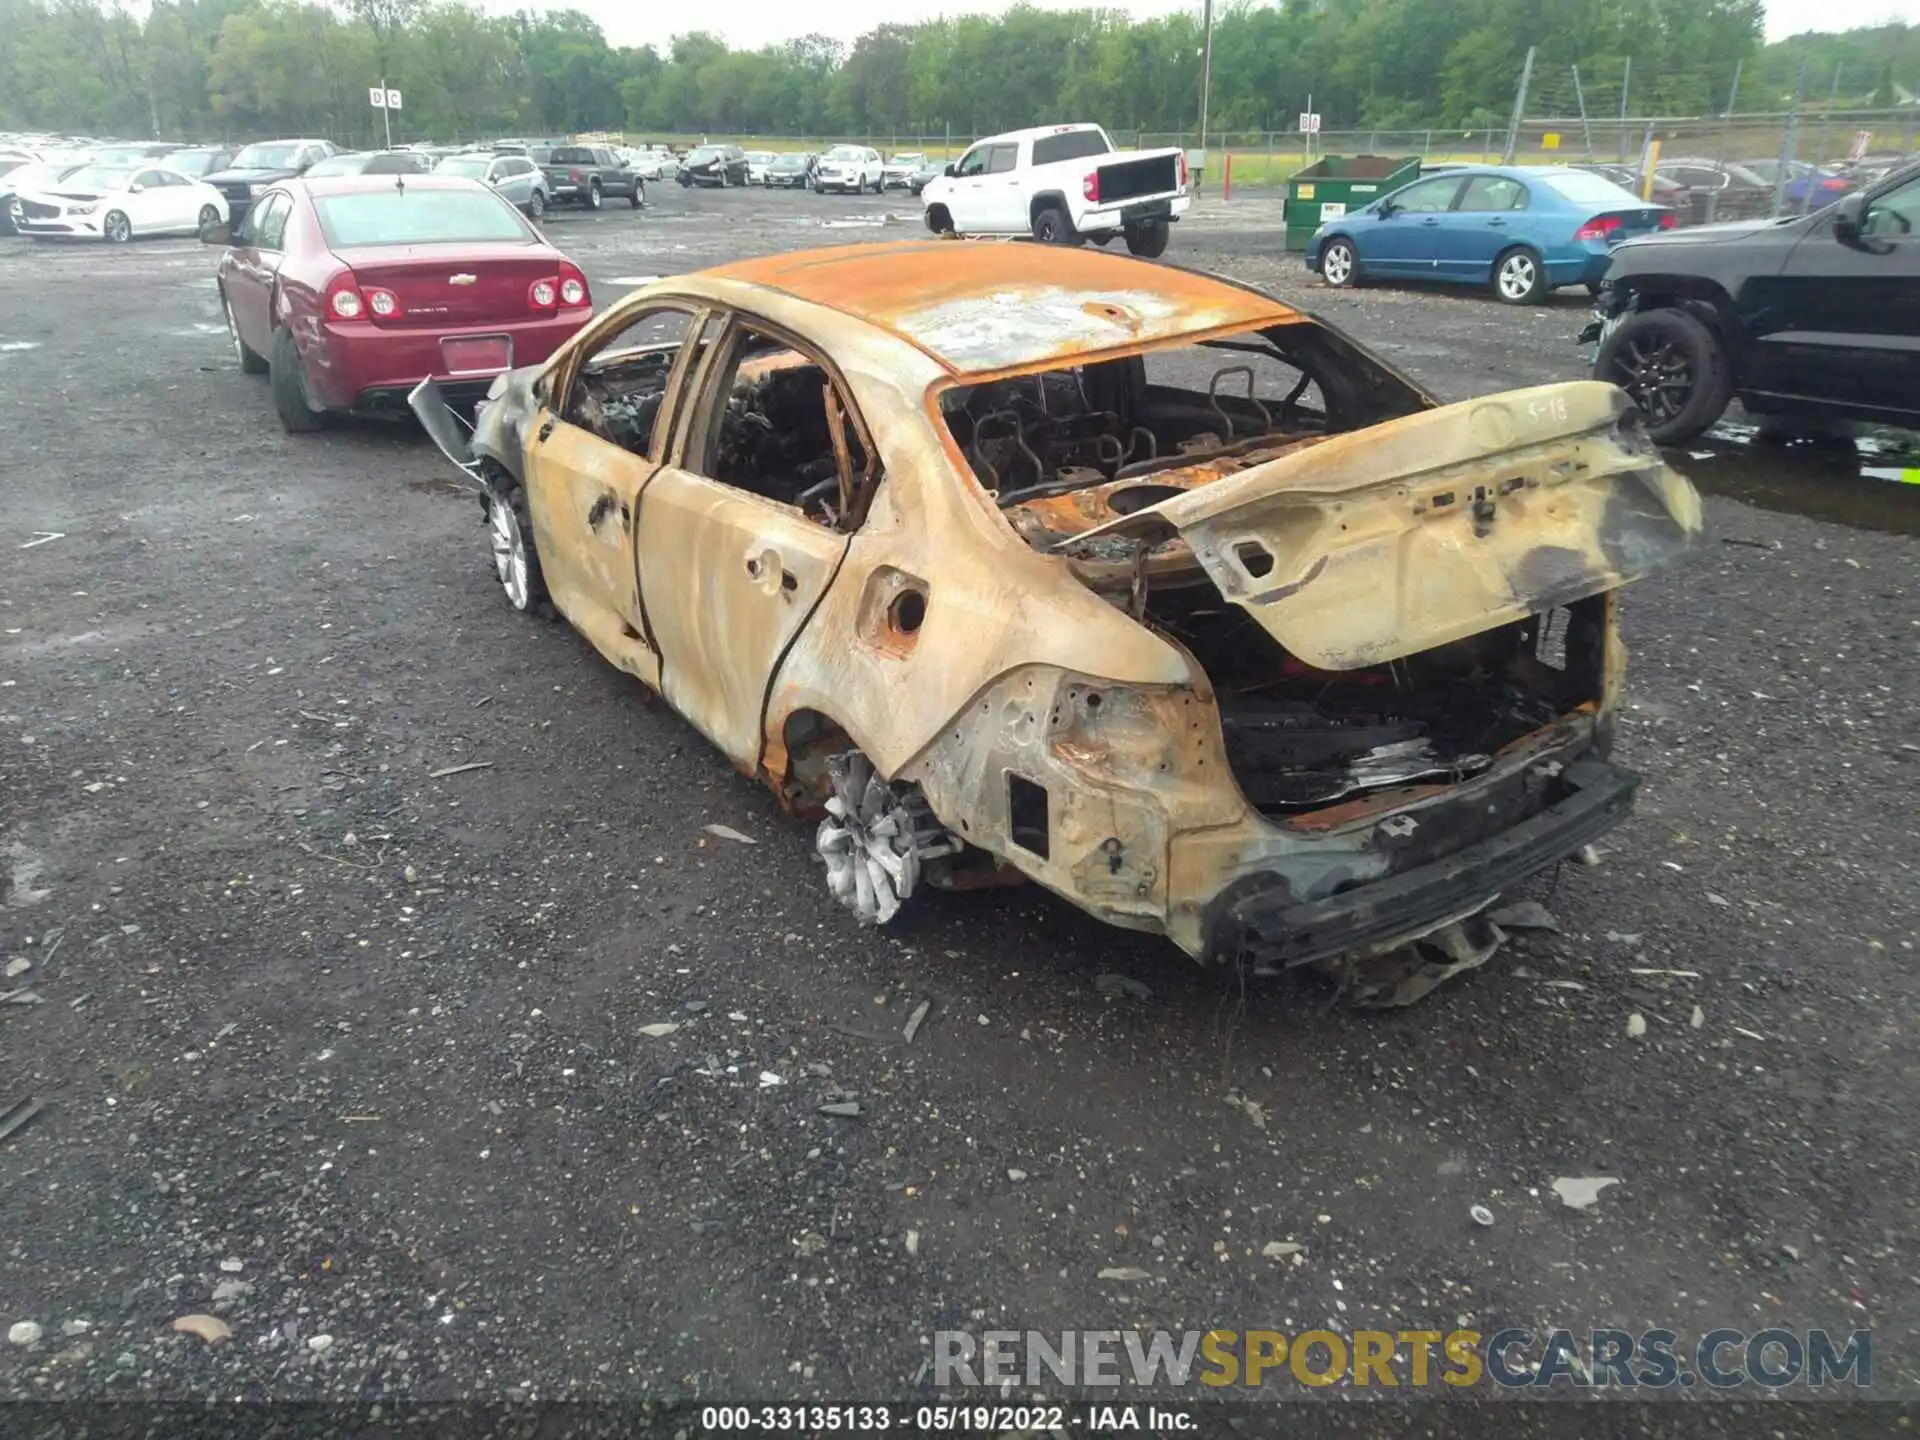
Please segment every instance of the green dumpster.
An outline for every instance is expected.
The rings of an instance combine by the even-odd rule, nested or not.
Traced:
[[[1285,209],[1286,247],[1288,251],[1304,251],[1314,231],[1325,221],[1341,217],[1351,209],[1359,208],[1419,177],[1421,159],[1368,155],[1352,157],[1326,156],[1289,178]]]

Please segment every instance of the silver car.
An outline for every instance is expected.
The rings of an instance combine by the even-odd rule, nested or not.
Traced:
[[[501,195],[532,218],[539,219],[547,211],[549,199],[542,170],[525,156],[505,155],[453,155],[442,159],[435,167],[435,173],[456,175],[480,180],[496,189]]]

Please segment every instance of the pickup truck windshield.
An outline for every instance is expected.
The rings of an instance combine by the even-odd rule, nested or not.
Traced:
[[[1110,153],[1110,147],[1101,133],[1096,130],[1082,130],[1039,137],[1033,143],[1033,165],[1040,165]]]

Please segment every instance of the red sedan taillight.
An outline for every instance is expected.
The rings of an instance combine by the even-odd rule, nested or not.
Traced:
[[[530,285],[528,293],[529,307],[535,310],[549,312],[591,307],[591,296],[584,274],[570,262],[562,261],[557,276],[536,280]]]
[[[368,308],[366,301],[358,289],[356,278],[350,270],[339,272],[329,283],[323,297],[323,312],[331,320],[356,321],[366,319]]]
[[[1594,240],[1603,240],[1620,230],[1622,223],[1621,217],[1617,215],[1602,215],[1594,218],[1579,227],[1574,233],[1574,239],[1579,241]]]
[[[1667,212],[1660,216],[1657,223],[1660,230],[1671,230],[1676,228],[1678,224],[1678,215],[1673,212]]]

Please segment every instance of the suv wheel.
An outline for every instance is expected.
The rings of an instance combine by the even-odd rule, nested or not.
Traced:
[[[528,211],[531,218],[538,220],[544,216],[546,209],[546,199],[542,190],[536,188],[531,191],[529,200]]]
[[[1630,315],[1602,342],[1594,363],[1593,377],[1614,383],[1625,391],[1645,418],[1649,436],[1660,445],[1680,443],[1707,429],[1721,416],[1731,396],[1733,376],[1717,336],[1695,316],[1676,309],[1657,309]]]
[[[603,205],[603,195],[601,187],[597,180],[589,184],[586,196],[586,205],[588,209],[598,211]]]

